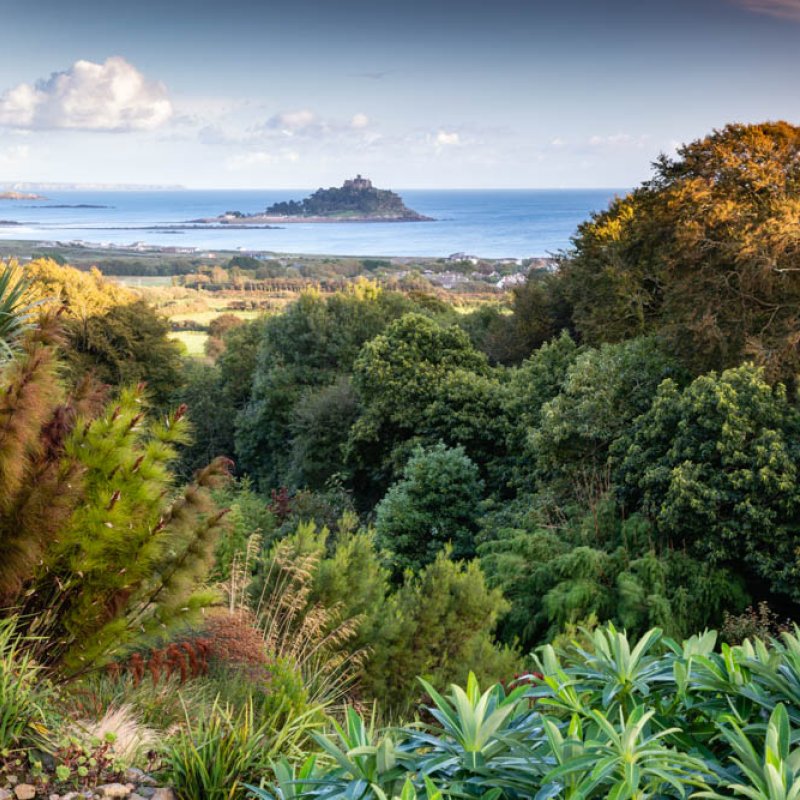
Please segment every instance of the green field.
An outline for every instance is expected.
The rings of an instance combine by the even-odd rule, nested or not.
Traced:
[[[169,320],[176,322],[194,322],[200,325],[207,325],[215,319],[224,314],[230,314],[244,320],[254,320],[265,313],[261,311],[246,311],[224,309],[213,309],[204,311],[169,314]]]
[[[209,335],[202,331],[177,331],[169,334],[171,339],[181,342],[186,349],[188,355],[197,357],[205,355],[204,345]]]

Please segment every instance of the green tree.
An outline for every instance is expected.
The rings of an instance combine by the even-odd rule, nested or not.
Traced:
[[[441,443],[427,450],[418,447],[402,472],[402,479],[392,486],[376,509],[376,533],[378,545],[388,551],[390,562],[397,575],[408,569],[414,573],[435,559],[437,554],[449,543],[456,558],[469,558],[475,554],[475,539],[481,507],[483,487],[477,468],[460,447],[450,449]]]
[[[477,560],[468,564],[453,562],[444,550],[417,576],[407,575],[401,588],[389,597],[369,660],[365,666],[364,686],[371,696],[376,697],[388,713],[403,714],[420,694],[415,679],[422,675],[439,689],[456,680],[462,680],[470,670],[481,676],[481,680],[491,682],[511,678],[520,668],[520,660],[516,651],[495,646],[492,635],[499,618],[508,607],[499,590],[489,590]]]
[[[370,487],[366,497],[382,494],[408,458],[429,406],[440,398],[443,383],[454,370],[464,370],[479,375],[488,375],[490,370],[486,357],[473,348],[466,333],[456,326],[442,326],[435,321],[419,314],[407,314],[387,327],[386,331],[366,344],[355,363],[353,382],[365,410],[353,427],[348,448],[350,462],[356,471],[356,477],[361,487]]]
[[[67,322],[66,329],[70,346],[65,354],[75,380],[90,371],[101,381],[115,387],[145,382],[152,402],[156,407],[166,408],[182,381],[182,362],[180,346],[168,336],[170,330],[168,322],[143,300],[128,304],[113,306],[105,313]]]
[[[266,319],[253,374],[252,391],[249,401],[238,418],[236,442],[238,459],[246,470],[257,479],[262,488],[271,488],[285,482],[291,456],[292,416],[295,406],[307,392],[334,383],[343,374],[349,373],[362,345],[375,336],[392,320],[411,308],[411,303],[397,293],[385,292],[364,281],[326,299],[316,292],[306,292],[283,313]]]
[[[799,600],[800,552],[800,413],[787,399],[785,387],[768,385],[763,369],[745,365],[728,371],[701,376],[682,391],[672,379],[663,382],[650,409],[634,422],[628,436],[616,445],[620,460],[615,477],[627,506],[641,508],[653,521],[659,533],[710,563],[743,567],[769,584],[772,590]]]
[[[557,495],[586,502],[609,487],[609,449],[614,442],[627,431],[633,420],[648,409],[658,386],[666,377],[682,375],[679,366],[664,350],[661,344],[653,338],[640,338],[583,352],[568,368],[561,391],[555,398],[541,407],[539,424],[530,434],[528,448],[536,464],[536,476],[539,481],[550,484]]]

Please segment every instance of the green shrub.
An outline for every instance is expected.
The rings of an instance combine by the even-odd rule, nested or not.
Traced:
[[[167,743],[163,765],[164,778],[173,788],[179,800],[234,800],[245,796],[245,782],[257,782],[272,760],[281,755],[297,758],[302,754],[302,747],[311,730],[319,724],[319,708],[312,708],[290,719],[279,719],[283,714],[273,714],[257,718],[252,702],[236,712],[216,701],[207,717],[194,722],[187,715],[186,722]]]
[[[20,647],[20,639],[16,632],[15,619],[0,620],[0,752],[41,742],[45,730],[45,716],[51,696],[50,685],[44,680],[40,669]]]
[[[710,631],[678,644],[654,628],[637,641],[610,626],[588,632],[561,654],[548,644],[535,657],[536,671],[511,692],[496,684],[483,693],[472,674],[463,689],[454,685],[446,696],[424,683],[432,699],[429,723],[375,732],[352,711],[332,737],[316,737],[332,765],[308,761],[297,771],[282,763],[276,766],[273,782],[256,794],[262,798],[325,798],[356,797],[368,800],[441,794],[452,797],[500,800],[606,800],[662,800],[692,797],[725,798],[742,795],[755,800],[790,800],[800,793],[800,629],[779,639],[716,649],[716,634]]]

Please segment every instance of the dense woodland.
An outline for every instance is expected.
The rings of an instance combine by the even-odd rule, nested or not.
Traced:
[[[3,391],[0,395],[0,695],[0,778],[16,770],[41,787],[84,788],[134,764],[163,776],[181,798],[346,797],[626,798],[704,796],[787,799],[800,793],[800,646],[794,626],[800,601],[800,127],[731,125],[656,161],[651,179],[581,225],[554,272],[533,271],[505,308],[489,304],[466,313],[429,294],[389,291],[361,277],[334,294],[308,290],[283,311],[246,322],[229,316],[212,325],[208,359],[187,358],[169,337],[169,324],[134,292],[46,259],[5,267],[0,285]],[[125,737],[96,738],[111,711],[126,718]]]

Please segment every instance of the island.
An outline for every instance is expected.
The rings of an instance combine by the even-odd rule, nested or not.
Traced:
[[[4,192],[0,192],[0,200],[6,200],[17,201],[22,200],[33,201],[46,200],[46,197],[33,193],[14,191],[6,191]]]
[[[321,188],[301,201],[292,200],[273,204],[262,213],[247,214],[237,211],[228,211],[218,217],[189,221],[195,223],[231,225],[261,225],[273,223],[310,222],[419,222],[433,220],[407,207],[400,196],[393,191],[374,188],[370,180],[358,174],[354,179],[346,180],[341,187]]]

